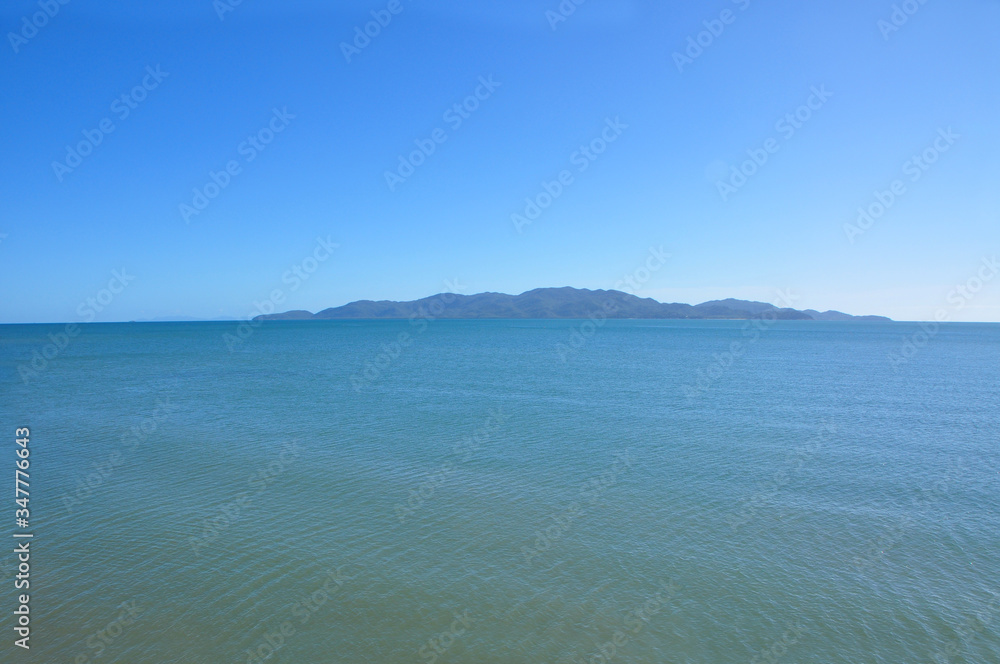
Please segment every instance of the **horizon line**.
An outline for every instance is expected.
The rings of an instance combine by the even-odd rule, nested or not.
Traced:
[[[251,322],[260,319],[270,322],[283,322],[266,319],[272,316],[279,316],[294,312],[302,312],[315,316],[322,312],[361,303],[379,303],[410,304],[446,295],[465,297],[474,297],[482,295],[498,295],[515,298],[537,291],[550,291],[567,290],[594,293],[615,293],[641,300],[649,300],[665,306],[676,305],[696,308],[708,304],[730,301],[770,306],[775,311],[815,312],[821,314],[834,313],[859,318],[871,317],[885,319],[881,321],[827,321],[812,319],[804,322],[889,322],[912,323],[941,323],[948,322],[982,324],[1000,324],[1000,321],[957,321],[928,319],[896,319],[880,314],[851,314],[835,309],[820,310],[810,307],[799,309],[791,307],[781,307],[769,302],[731,297],[712,299],[696,304],[680,302],[665,302],[650,296],[641,296],[624,290],[599,288],[595,289],[569,286],[537,287],[515,294],[493,291],[485,291],[469,294],[451,291],[443,291],[411,300],[367,299],[355,299],[340,305],[325,307],[314,312],[306,309],[273,310],[269,315],[260,310],[260,303],[255,303],[258,311],[245,317],[226,316],[222,317],[203,317],[181,314],[160,316],[153,318],[122,319],[105,321],[27,321],[0,322],[0,325],[75,325],[104,324]],[[441,316],[440,319],[455,320],[588,320],[586,316],[547,317],[543,318],[462,316]],[[722,317],[704,318],[658,317],[640,318],[621,317],[612,320],[747,320],[753,317]],[[363,321],[386,320],[406,320],[407,317],[357,318],[347,317],[321,320],[346,320]],[[796,298],[791,294],[785,295],[779,290],[780,299]],[[278,304],[268,299],[271,304]]]
[[[0,326],[20,326],[37,325],[41,326],[74,325],[81,326],[100,325],[137,324],[227,323],[242,323],[258,322],[253,318],[208,318],[172,319],[166,317],[162,320],[139,319],[127,320],[93,321],[10,322],[0,322]],[[931,319],[921,319],[903,320],[880,317],[886,320],[864,320],[825,321],[813,319],[777,319],[774,323],[801,323],[812,324],[816,323],[839,324],[883,324],[892,323],[919,324],[924,323],[944,325],[1000,325],[1000,321],[935,321]],[[484,317],[438,317],[434,322],[445,321],[568,321],[591,320],[587,317],[534,318]],[[409,320],[409,317],[399,318],[348,318],[281,320],[258,320],[262,323],[326,323],[349,322],[388,322]],[[607,318],[608,322],[619,321],[667,321],[690,322],[746,321],[754,318],[721,318]]]

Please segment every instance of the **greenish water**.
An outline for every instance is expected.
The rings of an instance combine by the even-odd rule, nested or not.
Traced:
[[[925,337],[914,324],[779,322],[754,330],[737,321],[612,321],[593,329],[572,321],[435,321],[425,327],[385,321],[269,323],[234,344],[235,323],[88,325],[50,360],[30,362],[65,326],[0,326],[0,420],[8,433],[2,473],[14,474],[14,428],[31,427],[32,631],[30,654],[13,646],[13,554],[3,557],[1,662],[243,663],[259,653],[269,662],[472,662],[827,663],[1000,662],[1000,326],[949,324]]]

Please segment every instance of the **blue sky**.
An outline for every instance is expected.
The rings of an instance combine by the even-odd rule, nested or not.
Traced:
[[[0,170],[0,322],[81,322],[81,305],[106,289],[115,269],[135,277],[93,319],[107,321],[175,317],[246,317],[276,289],[284,296],[280,308],[317,310],[359,299],[415,299],[445,290],[517,292],[543,286],[608,288],[643,265],[652,246],[672,255],[635,293],[665,301],[697,302],[730,296],[774,302],[779,289],[797,294],[795,306],[927,320],[944,308],[950,320],[1000,321],[1000,279],[989,279],[982,263],[1000,253],[1000,41],[1000,3],[994,0],[916,1],[892,25],[893,1],[845,0],[802,3],[718,0],[695,3],[589,0],[557,22],[558,0],[343,2],[253,0],[119,3],[51,0],[35,31],[24,23],[43,10],[38,2],[10,0],[0,10],[3,149]],[[511,221],[565,171],[571,180],[530,225]],[[421,141],[435,147],[402,183],[385,179]],[[898,186],[883,214],[857,234],[858,207],[869,208]],[[377,16],[387,23],[347,55],[343,46]],[[743,183],[730,169],[763,152],[768,158]],[[182,212],[208,184],[213,197],[196,216]],[[311,262],[319,237],[339,245],[326,260]],[[972,279],[976,292],[955,307],[954,289]],[[78,163],[66,152],[97,133]],[[910,158],[927,154],[935,163],[916,168]],[[303,266],[314,269],[307,280],[288,275]],[[591,141],[603,153],[580,157]],[[793,132],[781,121],[799,112]]]

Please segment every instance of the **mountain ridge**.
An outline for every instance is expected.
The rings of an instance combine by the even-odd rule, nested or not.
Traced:
[[[412,301],[360,300],[314,313],[300,310],[257,316],[254,321],[283,320],[344,320],[430,318],[461,319],[583,319],[597,317],[620,319],[734,319],[741,320],[767,317],[783,320],[854,321],[888,321],[892,319],[880,316],[854,316],[837,311],[800,310],[776,307],[767,303],[733,299],[716,300],[694,305],[679,303],[664,303],[615,290],[594,290],[563,287],[534,289],[517,295],[489,292],[470,295],[442,293]]]

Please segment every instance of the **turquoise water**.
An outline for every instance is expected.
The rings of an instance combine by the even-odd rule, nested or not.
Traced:
[[[32,650],[13,648],[12,554],[3,558],[1,662],[231,663],[311,662],[539,662],[828,663],[1000,662],[1000,325],[948,324],[928,336],[916,324],[780,322],[753,329],[738,321],[613,321],[592,328],[575,321],[436,321],[424,326],[386,322],[271,322],[239,338],[234,323],[87,325],[45,364],[31,361],[65,326],[0,326],[0,420],[7,431],[6,473],[13,473],[14,428],[31,427]]]

